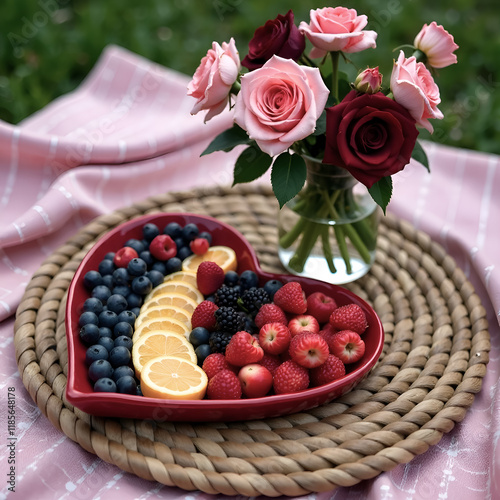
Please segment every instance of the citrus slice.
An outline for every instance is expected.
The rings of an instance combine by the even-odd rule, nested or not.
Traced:
[[[187,271],[178,271],[165,276],[163,283],[154,288],[144,299],[145,302],[149,301],[152,297],[156,297],[156,296],[164,291],[171,283],[178,282],[189,284],[197,289],[196,273]]]
[[[151,318],[145,320],[136,328],[132,339],[134,344],[143,334],[153,331],[162,331],[176,334],[187,338],[190,332],[190,327],[177,319],[171,318]]]
[[[193,345],[187,340],[179,335],[160,331],[152,331],[142,335],[133,346],[132,351],[132,358],[133,364],[137,377],[140,378],[140,374],[144,365],[149,361],[154,358],[167,355],[184,359],[193,363],[197,363],[197,357],[195,353]]]
[[[193,298],[181,293],[165,293],[153,298],[149,301],[144,303],[141,309],[140,314],[144,312],[149,309],[162,306],[163,307],[173,306],[178,307],[185,310],[187,313],[192,314],[199,303],[198,301]]]
[[[218,264],[223,269],[226,274],[229,271],[236,271],[237,267],[237,259],[235,251],[231,248],[226,246],[211,246],[205,254],[201,255],[191,255],[184,259],[182,266],[182,271],[196,273],[197,269],[201,262],[206,261],[212,261]]]
[[[144,396],[163,399],[192,400],[199,400],[204,397],[208,383],[208,378],[204,371],[196,364],[186,360],[177,357],[167,356],[155,357],[149,361],[142,367],[141,376],[141,389]]]
[[[170,282],[163,283],[157,286],[144,300],[144,304],[148,304],[156,299],[173,294],[183,295],[194,300],[198,304],[204,300],[204,296],[198,291],[197,286],[186,282],[178,281],[168,281]]]
[[[185,324],[188,329],[191,325],[191,319],[192,313],[186,311],[186,310],[174,305],[169,305],[167,306],[161,306],[151,307],[139,313],[139,314],[135,322],[135,328],[137,328],[145,321],[149,319],[155,319],[172,318],[180,321]]]

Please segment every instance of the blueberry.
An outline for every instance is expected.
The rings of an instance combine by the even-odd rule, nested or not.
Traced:
[[[131,310],[138,307],[139,308],[142,306],[143,302],[143,297],[140,295],[136,293],[130,293],[127,297],[128,308]]]
[[[190,256],[193,252],[191,250],[188,246],[185,246],[178,249],[177,256],[179,259],[183,260]]]
[[[143,396],[142,391],[139,383],[137,386],[136,395],[139,396]]]
[[[83,281],[84,286],[89,289],[92,290],[96,287],[102,284],[102,278],[101,274],[97,271],[93,270],[89,270],[84,276]]]
[[[215,293],[211,295],[207,296],[206,295],[205,300],[215,303],[216,301]]]
[[[151,281],[153,287],[155,287],[164,282],[164,275],[158,271],[152,270],[151,270],[146,273],[146,277]]]
[[[114,368],[118,366],[124,365],[128,365],[131,359],[131,354],[129,349],[123,346],[116,346],[109,352],[109,361]]]
[[[196,327],[190,332],[189,339],[190,342],[195,348],[203,344],[208,344],[210,333],[206,328],[202,327]]]
[[[123,296],[119,294],[112,294],[107,301],[107,306],[109,310],[118,314],[119,314],[127,309],[128,305],[127,299]]]
[[[99,335],[102,339],[102,337],[107,337],[112,338],[113,336],[112,330],[108,327],[101,327],[103,326],[99,327]]]
[[[197,225],[193,223],[189,223],[184,226],[184,227],[182,231],[182,236],[185,241],[189,242],[196,238],[199,234],[199,229]]]
[[[201,367],[203,363],[207,356],[211,353],[211,349],[209,345],[210,344],[202,344],[195,349],[195,353],[197,357],[197,364]]]
[[[146,264],[149,270],[154,263],[155,261],[155,259],[148,249],[139,254],[139,258],[143,260]]]
[[[165,226],[163,233],[168,235],[174,239],[182,236],[182,226],[179,224],[175,222],[171,222]]]
[[[274,280],[269,280],[265,283],[263,287],[266,292],[267,292],[271,299],[272,300],[277,290],[281,288],[283,285],[282,281],[272,279]]]
[[[96,324],[89,323],[83,326],[82,326],[79,332],[79,336],[82,342],[86,345],[92,345],[96,343],[100,337],[99,333],[99,329]]]
[[[132,308],[131,311],[136,317],[138,317],[140,313],[140,308],[138,307],[134,307],[136,308]]]
[[[121,365],[123,366],[119,366],[114,370],[113,375],[113,380],[117,381],[120,378],[124,376],[129,376],[134,377],[135,374],[133,368],[127,365]]]
[[[152,290],[153,286],[149,278],[145,276],[139,276],[134,278],[131,285],[132,292],[143,296],[148,294]]]
[[[167,274],[166,267],[166,263],[161,261],[155,261],[151,267],[151,270],[159,271],[163,275],[165,276]]]
[[[121,322],[126,322],[130,324],[132,326],[134,326],[135,322],[137,316],[129,310],[126,310],[121,312],[118,316],[118,323]]]
[[[90,379],[94,382],[102,378],[110,378],[113,373],[113,368],[111,364],[108,360],[100,359],[93,362],[89,367],[88,374]]]
[[[122,267],[115,269],[113,273],[113,281],[114,285],[118,286],[121,285],[128,285],[130,277],[128,272],[126,268]]]
[[[130,289],[129,286],[125,285],[117,285],[119,286],[115,286],[111,291],[113,296],[115,294],[120,295],[125,298],[127,298],[130,293]]]
[[[160,234],[160,231],[157,225],[153,223],[148,223],[144,225],[142,230],[144,239],[149,242],[151,242],[154,238]]]
[[[131,376],[125,375],[127,376],[120,377],[116,382],[117,392],[124,394],[136,395],[137,389],[137,383],[135,379]]]
[[[108,360],[108,351],[103,345],[95,344],[88,348],[86,352],[85,362],[89,367],[94,361],[102,359],[103,360]]]
[[[250,270],[246,270],[241,273],[239,281],[242,290],[247,290],[254,287],[258,287],[258,277],[256,273]]]
[[[127,270],[130,276],[135,277],[144,275],[147,270],[147,265],[145,261],[137,257],[138,258],[133,258],[129,263],[127,267]]]
[[[105,259],[113,260],[115,256],[115,252],[109,252],[104,256],[104,260]]]
[[[106,377],[107,378],[102,378],[96,381],[94,385],[94,391],[97,392],[116,392],[117,390],[116,383],[112,380],[111,379]]]
[[[114,286],[112,274],[109,274],[102,276],[102,284],[110,289]]]
[[[188,243],[186,243],[182,237],[179,237],[174,239],[174,243],[176,244],[177,251],[181,248],[182,248],[188,245]]]
[[[133,327],[130,323],[126,322],[118,322],[114,327],[113,332],[114,338],[120,337],[123,336],[132,337],[134,331]]]
[[[99,273],[103,276],[113,274],[114,270],[115,270],[115,266],[112,260],[108,259],[104,259],[99,263],[98,268]]]
[[[114,346],[114,342],[113,338],[109,337],[102,337],[102,336],[98,339],[97,344],[104,347],[107,351],[111,351],[112,350]]]
[[[108,310],[106,310],[99,314],[99,326],[106,327],[112,329],[113,329],[116,324],[118,321],[118,316],[115,312]]]
[[[144,243],[137,239],[130,239],[123,245],[126,247],[130,247],[136,250],[137,254],[139,254],[146,249]]]
[[[239,274],[234,271],[231,270],[226,272],[224,282],[226,285],[232,287],[238,284],[239,280]]]
[[[206,231],[202,231],[204,232],[200,232],[199,237],[202,238],[206,239],[209,243],[210,246],[212,243],[212,237],[211,233],[210,233]]]
[[[107,286],[103,285],[99,285],[92,289],[92,297],[99,299],[104,305],[107,301],[107,300],[111,295],[111,291]]]
[[[175,272],[181,271],[182,267],[182,260],[178,257],[173,257],[166,261],[165,266],[165,275]]]
[[[132,339],[130,336],[122,335],[115,338],[114,342],[114,346],[117,347],[117,346],[121,346],[125,347],[131,351],[133,344]]]
[[[95,312],[87,311],[81,314],[78,321],[78,327],[82,327],[88,324],[98,325],[99,319],[98,321],[98,316]]]
[[[103,311],[103,306],[102,302],[98,299],[94,297],[93,297],[86,299],[83,305],[83,311],[86,312],[95,312],[93,313],[98,314]]]

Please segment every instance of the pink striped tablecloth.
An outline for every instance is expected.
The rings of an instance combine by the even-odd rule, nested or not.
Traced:
[[[218,153],[200,158],[199,154],[213,137],[231,123],[230,115],[219,116],[205,125],[201,116],[191,117],[192,100],[185,95],[189,77],[157,65],[117,47],[108,46],[92,72],[76,91],[60,98],[17,126],[0,123],[0,370],[1,374],[0,409],[3,443],[0,449],[0,497],[44,500],[85,498],[112,499],[194,498],[211,500],[212,496],[197,492],[191,493],[146,481],[124,472],[87,452],[52,426],[35,405],[21,382],[14,355],[13,315],[32,274],[51,253],[93,218],[158,193],[203,186],[230,185],[235,154]],[[306,497],[319,500],[334,499],[456,499],[480,500],[500,498],[500,327],[500,200],[495,193],[500,187],[500,162],[497,156],[425,143],[433,174],[414,164],[395,176],[395,192],[388,211],[407,220],[439,242],[463,269],[487,308],[493,347],[484,384],[463,422],[427,452],[408,463],[353,487]],[[16,436],[16,493],[8,491],[9,452],[7,438],[9,388],[15,388]]]

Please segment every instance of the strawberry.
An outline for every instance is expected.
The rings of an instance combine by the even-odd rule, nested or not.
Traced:
[[[283,353],[288,349],[291,338],[291,334],[287,326],[281,323],[268,323],[261,327],[259,334],[259,343],[265,353],[276,355]]]
[[[273,374],[276,369],[280,366],[282,362],[278,356],[265,353],[264,354],[263,358],[258,363],[264,366]]]
[[[364,312],[360,306],[356,304],[350,304],[339,307],[332,312],[329,319],[329,324],[337,330],[351,330],[361,335],[366,329],[368,325],[366,317]]]
[[[222,268],[214,262],[208,261],[202,261],[198,267],[197,272],[197,287],[202,294],[206,296],[211,294],[220,288],[223,283],[225,278],[225,274]]]
[[[254,321],[257,327],[260,328],[268,323],[281,323],[287,325],[288,321],[286,316],[284,312],[280,307],[273,303],[268,304],[263,304],[260,308],[256,316]]]
[[[348,330],[344,330],[336,333],[331,339],[329,345],[330,352],[342,360],[344,364],[354,363],[362,357],[365,351],[365,344],[364,342],[358,333]]]
[[[217,373],[209,380],[207,388],[207,395],[208,399],[215,400],[230,399],[228,400],[240,399],[242,395],[241,383],[240,382],[237,375],[232,371],[228,369],[224,369]]]
[[[325,339],[317,333],[305,332],[293,337],[288,351],[293,361],[306,368],[314,368],[324,363],[330,353],[328,345]]]
[[[215,311],[218,310],[218,306],[214,303],[208,300],[204,300],[199,304],[197,306],[193,312],[191,319],[192,330],[197,327],[203,327],[212,332],[215,329],[216,323]]]
[[[288,360],[281,364],[275,371],[273,375],[273,382],[274,392],[277,394],[282,394],[291,393],[307,389],[309,385],[309,371],[292,360]]]
[[[294,314],[304,314],[307,309],[307,303],[305,294],[300,283],[292,281],[282,286],[275,294],[273,299],[275,304],[285,311]]]
[[[257,339],[255,338],[249,333],[245,331],[239,331],[232,336],[226,348],[225,354],[227,362],[232,365],[240,367],[252,363],[257,363],[262,359],[264,352]]]
[[[319,366],[310,370],[310,378],[312,386],[318,386],[326,384],[335,380],[345,375],[345,365],[339,358],[334,355],[330,354],[322,365]]]
[[[316,318],[317,321],[321,324],[327,323],[331,314],[337,307],[335,300],[331,297],[321,292],[314,292],[307,297],[307,314],[309,314]]]
[[[209,380],[217,373],[225,369],[229,369],[235,373],[237,369],[228,363],[225,357],[222,353],[212,353],[207,356],[202,364],[202,368],[205,372]]]

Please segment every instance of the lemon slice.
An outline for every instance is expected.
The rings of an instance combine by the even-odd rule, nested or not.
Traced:
[[[182,271],[178,271],[167,275],[162,283],[156,287],[145,297],[144,302],[148,302],[151,298],[156,297],[161,294],[166,290],[171,289],[171,285],[174,283],[178,283],[189,284],[197,290],[197,286],[196,273],[194,272]]]
[[[151,308],[174,306],[185,310],[187,313],[192,314],[199,303],[199,301],[185,294],[172,292],[174,293],[165,293],[153,298],[147,302],[145,302],[141,308],[140,314]]]
[[[184,309],[173,305],[168,305],[166,306],[157,306],[148,308],[141,312],[136,319],[135,324],[136,330],[145,321],[152,319],[172,318],[180,321],[185,324],[188,329],[191,324],[191,319],[192,313],[188,312]]]
[[[160,331],[172,333],[188,338],[191,328],[182,321],[169,317],[171,318],[150,318],[142,321],[140,325],[136,327],[132,339],[134,344],[143,334],[153,331]]]
[[[201,262],[206,261],[211,261],[216,263],[223,269],[226,274],[229,271],[236,271],[237,267],[237,259],[235,251],[231,248],[226,246],[211,246],[205,254],[201,255],[191,255],[184,260],[182,266],[182,271],[196,273],[197,269]]]

